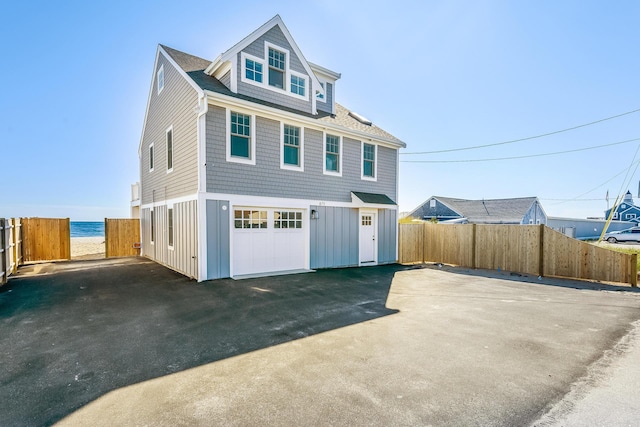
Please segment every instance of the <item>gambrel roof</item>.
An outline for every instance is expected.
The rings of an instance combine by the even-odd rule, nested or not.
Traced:
[[[538,202],[537,197],[512,198],[508,199],[493,199],[471,200],[434,196],[439,201],[458,213],[463,217],[467,218],[470,223],[482,224],[482,223],[505,224],[520,224],[527,213],[534,203]]]
[[[335,114],[319,111],[314,115],[256,98],[233,92],[214,76],[206,74],[205,71],[213,62],[163,45],[159,45],[159,51],[165,53],[186,75],[201,91],[207,91],[243,100],[299,115],[316,120],[318,124],[330,126],[335,129],[343,129],[372,137],[398,147],[405,147],[407,144],[374,124],[367,125],[352,115],[349,110],[336,102]]]

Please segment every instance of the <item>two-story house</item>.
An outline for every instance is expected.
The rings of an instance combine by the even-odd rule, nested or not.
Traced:
[[[612,208],[605,211],[605,219],[608,219],[610,215],[612,220],[627,221],[632,222],[636,224],[640,222],[640,207],[636,206],[634,203],[633,197],[630,191],[627,191],[622,201]],[[612,216],[611,214],[613,209],[615,209]]]
[[[397,257],[398,150],[406,144],[360,115],[336,103],[336,83],[341,74],[307,61],[279,16],[269,21],[212,61],[158,45],[139,150],[140,168],[140,211],[143,255],[198,280],[303,271],[319,268],[372,265],[395,262]]]

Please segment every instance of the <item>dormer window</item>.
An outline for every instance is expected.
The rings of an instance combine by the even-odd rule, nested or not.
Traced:
[[[324,93],[323,93],[320,91],[316,91],[316,98],[319,100],[324,101],[325,97]],[[323,90],[325,90],[325,84],[324,82],[320,82],[320,84]]]
[[[262,83],[263,79],[263,69],[262,64],[246,57],[245,62],[245,74],[247,79],[260,83]]]
[[[305,92],[306,80],[303,78],[295,75],[291,75],[291,92],[293,93],[304,97],[305,96]]]
[[[268,51],[269,61],[269,85],[282,89],[284,89],[284,76],[286,67],[285,63],[286,55],[282,52],[272,48],[269,48]]]

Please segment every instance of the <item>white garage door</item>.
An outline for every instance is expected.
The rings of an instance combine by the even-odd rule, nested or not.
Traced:
[[[305,238],[306,218],[303,210],[244,207],[235,207],[233,214],[233,276],[303,269],[305,268],[306,251]]]

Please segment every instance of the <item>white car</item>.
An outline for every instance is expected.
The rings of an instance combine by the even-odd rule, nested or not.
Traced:
[[[604,239],[610,243],[627,242],[636,242],[640,243],[640,227],[635,227],[625,230],[609,232],[604,235]]]

